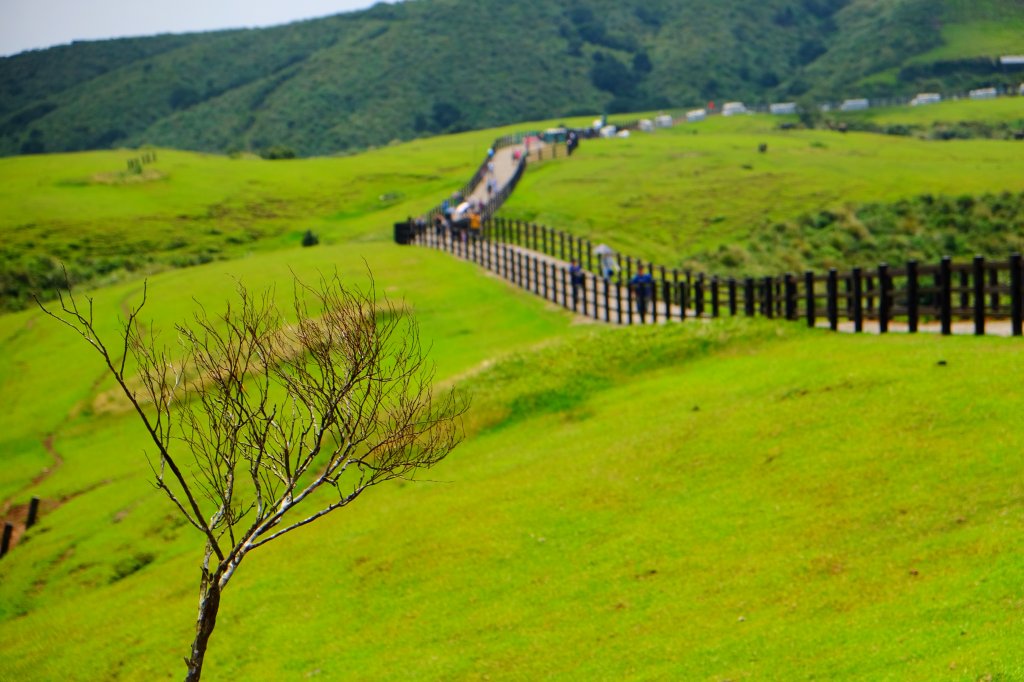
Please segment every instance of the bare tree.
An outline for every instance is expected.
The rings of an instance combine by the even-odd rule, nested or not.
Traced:
[[[254,550],[353,502],[367,488],[391,479],[408,478],[442,460],[461,441],[466,398],[453,390],[434,400],[433,373],[422,348],[416,322],[406,310],[385,299],[378,303],[372,281],[365,292],[345,287],[336,275],[321,277],[316,287],[294,279],[292,322],[286,323],[270,291],[255,295],[239,283],[236,301],[214,317],[200,305],[191,322],[176,326],[179,347],[175,350],[159,344],[156,335],[139,321],[147,297],[128,313],[115,355],[95,331],[92,298],[83,307],[70,291],[59,298],[59,310],[40,306],[47,314],[76,331],[99,353],[144,426],[157,452],[150,459],[156,485],[205,541],[196,632],[187,664],[187,681],[199,680],[223,591],[245,557]]]

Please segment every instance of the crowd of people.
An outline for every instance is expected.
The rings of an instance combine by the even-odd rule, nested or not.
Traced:
[[[472,198],[466,199],[458,192],[442,202],[440,211],[433,216],[433,228],[439,240],[479,240],[481,233],[483,216],[486,205],[498,191],[495,163],[495,150],[491,147],[487,152],[487,161],[483,178],[487,202]],[[641,321],[645,320],[649,307],[654,295],[654,279],[639,263],[637,271],[627,283]],[[604,280],[611,280],[621,272],[616,252],[605,244],[600,244],[593,253],[597,256],[600,275]],[[581,291],[586,285],[585,271],[577,260],[573,259],[569,269],[574,304],[574,308],[579,304]],[[570,130],[565,138],[569,156],[578,147],[580,138],[576,130]],[[426,218],[420,217],[415,222],[422,233],[427,227]],[[517,162],[522,154],[517,149],[514,158]]]

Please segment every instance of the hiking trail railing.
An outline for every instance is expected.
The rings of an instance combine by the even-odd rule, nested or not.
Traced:
[[[947,335],[966,322],[975,335],[985,335],[992,323],[1007,321],[1011,335],[1021,336],[1024,310],[1024,264],[1019,253],[1005,260],[990,261],[978,256],[968,263],[955,263],[948,257],[933,265],[910,261],[896,268],[885,264],[872,269],[854,268],[849,271],[807,272],[770,277],[723,277],[668,268],[616,253],[617,273],[607,278],[598,273],[599,260],[590,241],[541,225],[499,218],[486,221],[479,236],[439,231],[431,227],[415,232],[414,242],[472,262],[526,290],[592,319],[617,324],[657,323],[676,320],[744,316],[805,322],[810,327],[824,326],[837,331],[845,323],[858,333],[871,324],[881,333],[900,330],[912,333],[931,327]],[[630,282],[641,264],[652,276],[652,283],[639,285]],[[581,271],[573,278],[568,261],[580,263]]]
[[[474,263],[536,295],[592,319],[615,324],[642,324],[736,316],[803,321],[809,326],[863,332],[870,326],[880,333],[934,329],[946,335],[962,330],[982,336],[1001,324],[1000,333],[1024,336],[1024,264],[1020,253],[989,261],[979,255],[967,263],[954,263],[949,256],[934,264],[912,260],[896,266],[884,263],[874,268],[854,268],[849,271],[806,272],[763,277],[727,277],[670,268],[616,253],[613,274],[600,273],[600,258],[590,241],[546,226],[493,216],[515,189],[527,166],[527,156],[521,156],[513,176],[487,204],[479,233],[438,228],[429,220],[407,225],[406,241],[441,250]],[[526,134],[502,137],[494,143],[494,150],[521,143]],[[486,174],[486,160],[462,192],[467,197]],[[642,265],[651,276],[651,282],[634,283],[633,276]],[[572,260],[580,265],[574,276],[569,264]],[[431,218],[442,209],[436,207],[428,214]]]

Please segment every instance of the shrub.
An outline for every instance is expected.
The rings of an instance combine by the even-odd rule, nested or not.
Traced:
[[[292,159],[296,158],[296,152],[291,148],[281,145],[275,145],[261,151],[260,156],[265,159],[270,160],[277,160]]]

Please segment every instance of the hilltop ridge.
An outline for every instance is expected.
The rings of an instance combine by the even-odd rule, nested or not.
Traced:
[[[1024,51],[1024,6],[1010,0],[977,2],[917,0],[771,0],[755,3],[738,0],[574,0],[567,2],[472,0],[419,0],[269,28],[78,43],[0,59],[0,155],[152,145],[215,152],[285,147],[300,155],[320,155],[387,144],[391,141],[557,116],[689,106],[720,98],[758,100],[879,95],[1017,82],[1024,74],[1003,70],[993,58],[1007,51]]]

